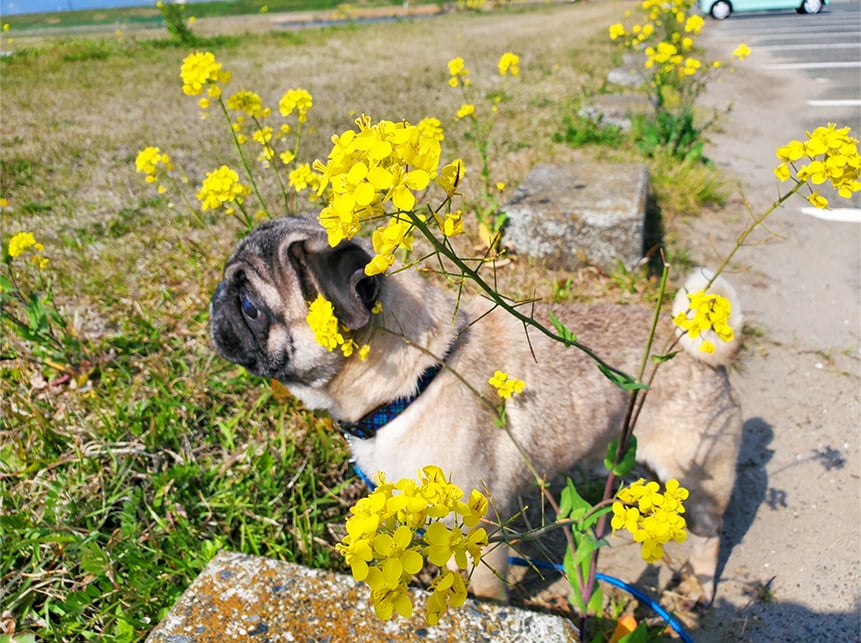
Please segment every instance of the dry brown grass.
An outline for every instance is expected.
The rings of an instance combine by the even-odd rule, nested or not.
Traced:
[[[190,230],[178,222],[177,210],[165,206],[134,171],[134,157],[141,148],[153,144],[169,152],[191,179],[193,190],[207,171],[225,162],[235,166],[235,155],[220,117],[200,122],[195,99],[182,95],[177,76],[185,50],[148,47],[127,38],[121,42],[69,41],[40,54],[12,59],[3,69],[2,187],[21,229],[34,229],[52,246],[65,234],[65,258],[54,254],[55,266],[72,274],[89,273],[78,295],[101,296],[108,282],[124,296],[147,298],[141,291],[153,287],[165,264],[177,264],[173,250],[177,236],[190,235],[200,249],[200,257],[175,281],[184,282],[197,271],[210,274],[198,285],[206,291],[234,237],[218,227]],[[233,76],[232,89],[252,89],[273,106],[288,87],[304,87],[314,95],[313,132],[303,140],[305,159],[326,158],[330,135],[351,127],[353,117],[364,112],[376,118],[418,120],[426,116],[439,116],[448,131],[443,153],[447,158],[464,157],[468,168],[479,167],[475,148],[462,139],[452,117],[464,98],[446,85],[446,62],[456,55],[463,56],[472,71],[475,91],[486,93],[502,89],[506,94],[496,121],[491,169],[493,178],[515,186],[538,161],[576,162],[584,156],[551,140],[563,116],[582,93],[597,91],[612,62],[612,49],[606,41],[605,29],[628,5],[611,3],[545,6],[527,11],[501,11],[481,15],[457,13],[409,22],[262,34],[213,50]],[[522,77],[514,82],[498,77],[495,66],[500,54],[508,49],[522,56]],[[120,242],[104,230],[126,228]],[[467,202],[477,195],[468,180],[464,188]],[[234,24],[237,33],[243,30],[240,18]]]

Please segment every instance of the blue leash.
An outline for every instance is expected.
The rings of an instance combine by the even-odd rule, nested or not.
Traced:
[[[638,588],[614,577],[598,572],[595,578],[629,593],[638,600],[644,603],[667,623],[680,637],[684,643],[693,643],[693,639],[689,636],[680,622],[656,601]],[[553,570],[565,576],[564,568],[561,564],[523,559],[518,557],[509,557],[509,564],[520,566],[532,566],[540,569]],[[353,469],[369,490],[373,491],[376,486],[355,463]]]
[[[598,572],[595,578],[628,592],[638,600],[646,604],[668,624],[680,637],[686,643],[693,643],[693,639],[689,636],[679,621],[657,602],[640,589],[617,578]],[[565,573],[562,565],[543,561],[534,561],[516,557],[509,557],[509,564],[521,566],[532,566],[542,569],[553,570],[564,575]]]

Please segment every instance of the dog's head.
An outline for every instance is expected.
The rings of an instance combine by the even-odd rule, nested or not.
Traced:
[[[306,320],[309,303],[321,294],[333,304],[335,314],[341,323],[352,330],[361,329],[369,323],[372,309],[378,294],[380,277],[367,277],[363,269],[371,258],[370,249],[360,241],[344,241],[335,248],[329,246],[326,233],[316,220],[298,217],[287,217],[262,224],[242,241],[226,264],[223,279],[217,287],[211,301],[211,335],[217,351],[227,360],[241,365],[254,374],[277,379],[285,384],[296,383],[312,386],[325,383],[340,369],[343,359],[339,351],[329,351],[317,343]]]

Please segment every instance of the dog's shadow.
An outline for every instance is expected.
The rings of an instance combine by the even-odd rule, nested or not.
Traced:
[[[743,423],[742,438],[736,468],[736,478],[729,505],[725,514],[716,578],[720,587],[720,577],[735,546],[741,543],[754,521],[761,506],[770,502],[780,502],[780,491],[769,490],[766,467],[774,452],[769,446],[774,436],[773,427],[761,418],[750,418]],[[514,601],[534,602],[536,596],[542,596],[538,603],[548,602],[546,597],[565,590],[566,584],[560,572],[551,568],[563,561],[568,541],[560,528],[544,534],[539,541],[526,541],[516,544],[512,551],[512,556],[537,562],[537,566],[513,571],[510,577],[513,581],[511,596]],[[601,571],[621,578],[643,589],[656,589],[659,585],[658,566],[647,566],[614,568],[617,559],[609,549],[607,554],[602,553]],[[513,530],[524,532],[541,525],[551,524],[555,517],[552,508],[537,494],[522,497],[522,501],[528,508],[512,526]],[[598,478],[585,475],[582,468],[572,472],[578,489],[586,495],[596,496],[596,488],[604,483]],[[622,539],[611,538],[613,548],[637,547],[634,543],[618,542]],[[567,593],[549,601],[550,607],[566,597]]]
[[[771,490],[771,500],[766,466],[774,454],[773,449],[769,448],[774,436],[773,427],[762,418],[749,418],[743,425],[742,437],[736,470],[736,478],[730,502],[724,517],[724,526],[717,572],[719,579],[725,567],[733,548],[741,543],[754,521],[761,506],[767,502],[785,502],[780,491]]]

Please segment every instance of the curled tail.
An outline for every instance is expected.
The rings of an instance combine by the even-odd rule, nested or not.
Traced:
[[[743,319],[741,307],[736,291],[728,281],[719,275],[709,287],[706,294],[721,296],[729,302],[730,310],[726,323],[732,330],[732,336],[728,340],[725,331],[721,335],[713,329],[705,330],[699,333],[695,330],[686,332],[677,326],[676,331],[680,336],[679,343],[688,354],[697,359],[714,366],[727,365],[740,348]],[[688,277],[674,299],[672,311],[674,319],[682,313],[692,320],[695,315],[689,295],[694,295],[705,289],[709,282],[713,279],[714,273],[706,268],[697,268]],[[708,350],[712,346],[714,350]]]

